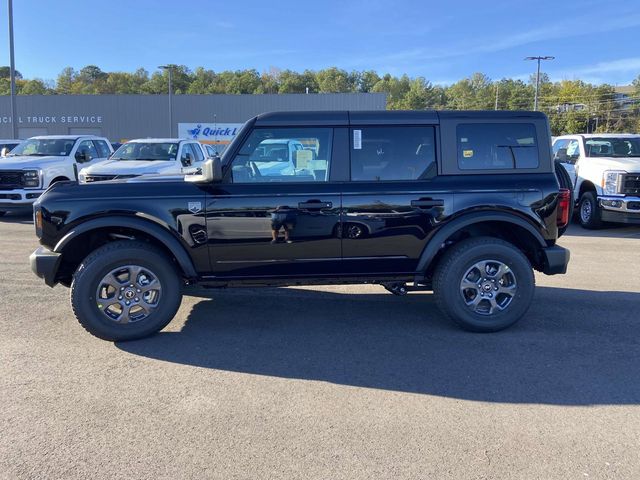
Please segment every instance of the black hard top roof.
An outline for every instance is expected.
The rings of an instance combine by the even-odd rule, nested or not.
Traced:
[[[376,111],[297,111],[264,113],[255,117],[255,126],[336,126],[390,124],[438,124],[441,119],[457,119],[462,118],[491,120],[496,119],[524,118],[537,119],[547,118],[543,113],[531,111],[496,111],[492,110],[484,111],[447,111],[425,110],[419,111],[380,110]]]

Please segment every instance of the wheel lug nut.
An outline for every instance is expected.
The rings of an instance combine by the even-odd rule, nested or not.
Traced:
[[[138,296],[137,298],[136,296],[135,301],[138,302],[139,300]]]
[[[136,289],[136,290],[139,294],[141,291],[140,289]]]
[[[124,297],[120,296],[118,298],[119,300],[123,300],[121,299]]]
[[[130,288],[133,288],[135,286],[132,284],[130,284]]]
[[[130,301],[126,301],[126,305],[130,305]]]

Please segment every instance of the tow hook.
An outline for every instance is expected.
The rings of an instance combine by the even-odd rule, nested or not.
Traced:
[[[396,283],[387,283],[383,284],[384,288],[393,294],[398,296],[402,296],[407,295],[408,291],[408,287],[407,287],[406,283],[402,283],[398,282]]]

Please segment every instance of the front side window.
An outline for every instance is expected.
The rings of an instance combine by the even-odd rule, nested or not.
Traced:
[[[93,141],[89,140],[85,140],[80,143],[76,152],[76,155],[80,153],[85,155],[86,160],[84,161],[89,161],[98,158],[98,153],[94,145]]]
[[[191,144],[193,152],[195,156],[194,161],[199,162],[203,161],[204,159],[204,155],[201,148],[199,144]]]
[[[115,160],[130,161],[140,160],[149,161],[175,161],[177,156],[178,143],[134,142],[130,142],[124,144],[117,149],[111,158]]]
[[[105,158],[109,156],[111,152],[107,144],[104,140],[94,140],[94,142],[101,158]]]
[[[233,183],[272,182],[328,182],[332,148],[333,128],[258,128],[253,130],[231,163],[231,175]]]
[[[519,123],[478,123],[476,124],[458,124],[456,134],[458,167],[463,170],[533,169],[539,167],[538,150],[535,126],[531,124]]]
[[[569,159],[574,161],[578,159],[580,155],[580,151],[579,144],[578,140],[573,139],[575,140],[570,140],[567,145],[567,150],[566,152]]]
[[[435,140],[435,128],[428,126],[394,126],[392,127],[357,127],[351,129],[350,144],[351,180],[359,181],[419,180],[435,176],[436,157]]]

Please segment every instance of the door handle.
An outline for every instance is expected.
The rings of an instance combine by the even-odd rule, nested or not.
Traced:
[[[411,206],[414,207],[422,208],[429,207],[444,206],[444,200],[438,199],[421,199],[417,200],[412,200],[411,202]]]
[[[333,206],[332,202],[310,201],[306,202],[302,202],[298,203],[298,208],[303,209],[313,209],[318,210],[329,209]]]

